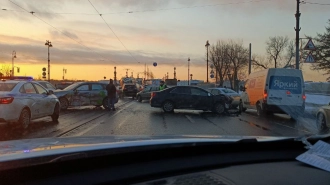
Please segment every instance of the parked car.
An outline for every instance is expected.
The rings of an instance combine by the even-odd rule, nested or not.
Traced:
[[[137,100],[140,102],[142,102],[142,100],[150,100],[151,96],[151,93],[155,91],[159,91],[159,87],[155,86],[149,86],[145,88],[141,91],[136,94]]]
[[[329,105],[323,106],[317,111],[316,118],[316,124],[318,131],[323,132],[323,131],[327,131],[330,127],[330,102]]]
[[[58,89],[62,90],[69,86],[73,84],[75,82],[62,82],[60,83],[59,83],[55,85],[56,89]]]
[[[23,128],[27,128],[31,120],[48,116],[52,116],[51,117],[53,121],[57,121],[59,117],[60,109],[60,103],[58,99],[50,89],[49,91],[39,84],[35,82],[31,81],[24,81],[2,80],[0,83],[0,122],[8,122],[6,123],[18,122]]]
[[[166,112],[172,112],[176,109],[188,109],[197,110],[212,111],[220,114],[225,112],[229,107],[225,106],[231,104],[232,98],[223,94],[217,95],[213,95],[207,91],[203,89],[198,87],[186,86],[176,86],[178,87],[173,87],[162,90],[163,91],[152,92],[150,102],[151,107],[158,107],[162,108]]]
[[[223,88],[210,88],[209,90],[213,95],[217,95],[222,94],[229,96],[233,98],[233,100],[231,104],[231,108],[235,109],[236,108],[239,106],[240,100],[240,94],[231,89]]]
[[[138,91],[138,90],[135,84],[131,83],[126,83],[128,84],[124,84],[122,90],[123,88],[123,93],[124,97],[132,97],[133,99],[135,98]]]
[[[50,83],[46,81],[34,81],[38,83],[48,90],[52,90],[52,91],[56,90],[56,87],[53,87],[55,86]]]
[[[99,107],[102,106],[106,109],[108,108],[108,101],[106,88],[106,84],[97,82],[78,82],[69,86],[63,90],[58,90],[54,91],[54,94],[59,98],[61,106],[61,109],[67,109],[68,107],[81,106],[86,106],[91,105]],[[119,98],[118,99],[118,94],[116,94],[116,99],[115,103],[117,103]]]
[[[291,118],[295,119],[303,114],[305,109],[305,100],[306,98],[304,90],[304,82],[303,75],[301,70],[291,69],[275,68],[271,68],[252,73],[249,75],[244,87],[241,88],[242,93],[241,95],[240,110],[244,111],[248,108],[252,109],[256,109],[259,117],[268,113],[284,113],[289,114]]]

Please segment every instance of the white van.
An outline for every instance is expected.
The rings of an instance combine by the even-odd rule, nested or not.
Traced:
[[[296,118],[301,115],[302,115],[305,109],[305,100],[306,98],[304,90],[304,82],[303,75],[301,70],[293,69],[274,68],[270,68],[256,72],[250,74],[245,82],[245,86],[241,88],[242,93],[240,103],[239,105],[240,111],[244,111],[247,109],[256,109],[259,116],[269,113],[284,113],[289,114],[292,118]]]

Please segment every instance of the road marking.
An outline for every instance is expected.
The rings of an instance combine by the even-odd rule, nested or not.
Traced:
[[[73,135],[74,136],[81,136],[86,133],[98,126],[105,123],[103,123],[104,121],[103,119],[102,121],[98,123],[91,126],[83,131]],[[123,107],[115,113],[108,118],[107,119],[111,118],[112,117],[113,117],[121,112],[130,106],[133,105],[133,102],[132,102],[127,105]]]
[[[185,114],[186,118],[192,123],[196,123],[195,122],[190,116],[186,115]]]

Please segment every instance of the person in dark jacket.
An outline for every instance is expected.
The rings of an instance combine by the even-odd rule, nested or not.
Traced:
[[[111,78],[110,81],[108,85],[106,87],[108,98],[108,107],[111,112],[111,108],[114,112],[115,111],[115,107],[114,107],[116,96],[116,88],[114,84],[113,85],[113,81]]]

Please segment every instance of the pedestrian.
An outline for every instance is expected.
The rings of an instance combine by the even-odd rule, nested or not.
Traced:
[[[160,91],[166,89],[167,87],[167,86],[164,81],[160,81],[160,85],[159,89]]]
[[[108,98],[108,107],[111,112],[111,108],[114,112],[115,111],[115,107],[114,107],[116,95],[116,88],[114,84],[112,79],[110,79],[110,81],[108,85],[106,87]]]

